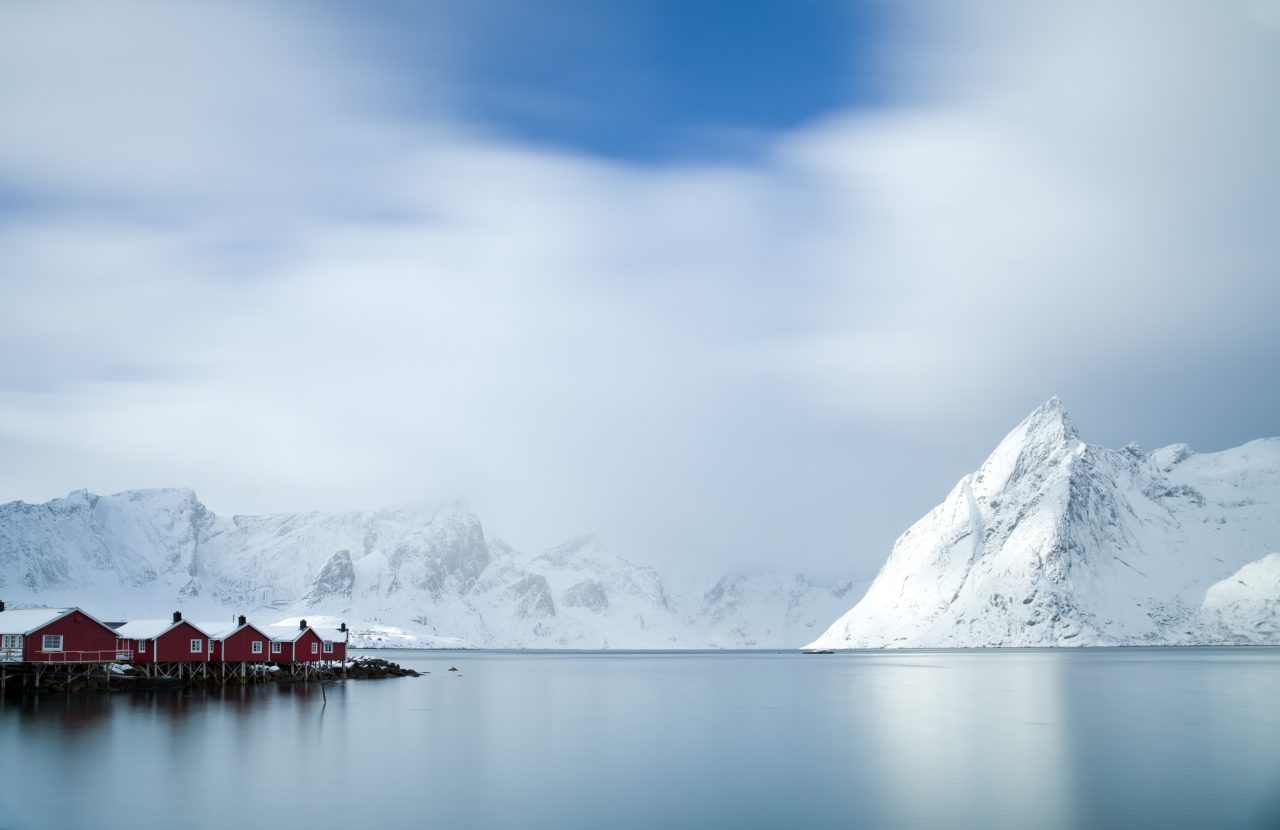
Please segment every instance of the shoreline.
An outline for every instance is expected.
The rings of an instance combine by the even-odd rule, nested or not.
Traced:
[[[65,664],[15,663],[3,666],[5,675],[0,699],[17,698],[53,694],[154,692],[282,684],[303,684],[422,676],[426,674],[379,657],[361,656],[330,666],[315,666],[307,664],[218,664],[216,672],[206,663],[178,664],[158,674],[149,674],[136,664],[107,664],[105,671],[100,664]]]

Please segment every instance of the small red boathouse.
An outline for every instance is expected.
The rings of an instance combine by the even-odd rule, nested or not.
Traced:
[[[171,620],[141,620],[128,622],[116,629],[121,651],[132,651],[132,663],[205,663],[213,659],[212,641],[206,632],[199,627],[182,619],[182,613],[175,611]]]
[[[132,655],[117,650],[118,638],[115,630],[78,608],[60,609],[37,609],[6,611],[0,602],[0,661],[35,663],[107,663],[132,660]]]
[[[314,629],[308,626],[306,620],[302,618],[297,629],[276,632],[272,636],[272,661],[279,663],[297,663],[318,662],[322,660],[336,658],[326,658],[323,651],[324,641]]]
[[[263,663],[271,661],[270,647],[272,640],[271,636],[255,625],[248,622],[245,616],[239,615],[234,622],[218,624],[214,623],[201,623],[201,627],[211,636],[214,646],[213,659],[227,663]]]

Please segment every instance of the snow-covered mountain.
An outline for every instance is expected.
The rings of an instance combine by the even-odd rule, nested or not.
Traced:
[[[1043,404],[1011,432],[975,473],[963,477],[944,501],[902,535],[864,598],[809,646],[817,648],[1025,646],[1223,643],[1280,643],[1280,523],[1280,438],[1262,439],[1223,452],[1199,454],[1180,444],[1146,453],[1134,443],[1118,451],[1081,442],[1059,399]]]
[[[709,584],[632,563],[606,550],[595,537],[585,536],[535,556],[522,553],[486,534],[478,517],[461,502],[431,508],[258,516],[217,516],[189,490],[164,488],[98,496],[82,490],[38,506],[21,502],[0,505],[0,596],[11,604],[80,605],[106,618],[164,614],[173,607],[208,616],[237,613],[339,617],[351,623],[361,644],[436,645],[463,642],[481,647],[594,648],[797,647],[857,597],[853,585],[819,585],[795,575],[739,574]]]

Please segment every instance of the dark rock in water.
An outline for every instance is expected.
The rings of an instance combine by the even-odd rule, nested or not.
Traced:
[[[395,676],[400,677],[407,676],[418,677],[420,673],[412,669],[405,668],[393,662],[379,658],[369,657],[359,657],[349,663],[347,676],[362,679]]]
[[[455,667],[451,667],[447,670],[450,672],[455,672],[460,671]]]

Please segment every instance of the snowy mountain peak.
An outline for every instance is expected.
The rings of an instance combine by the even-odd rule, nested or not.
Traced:
[[[1195,454],[1180,444],[1145,455],[1136,444],[1119,451],[1082,443],[1059,400],[1047,401],[1010,432],[976,472],[962,479],[943,502],[901,536],[865,597],[812,645],[823,647],[878,647],[1086,645],[1220,641],[1224,630],[1240,631],[1241,612],[1205,597],[1211,586],[1260,557],[1280,549],[1280,442],[1264,439],[1219,453]],[[1274,614],[1275,605],[1253,599],[1230,607]],[[1203,618],[1216,614],[1212,637]],[[1276,629],[1254,620],[1256,631]],[[1219,587],[1219,598],[1232,592]]]
[[[1074,423],[1060,399],[1055,395],[1035,409],[1001,440],[996,452],[1015,446],[1020,447],[1049,447],[1066,445],[1078,441],[1078,434]]]
[[[972,496],[982,504],[1001,492],[1024,485],[1035,487],[1035,483],[1049,470],[1067,465],[1082,449],[1075,427],[1060,400],[1055,395],[1035,410],[1006,435],[969,481]]]
[[[1027,432],[1035,432],[1048,431],[1062,435],[1067,440],[1074,440],[1078,437],[1075,426],[1060,398],[1056,396],[1052,396],[1030,413],[1014,431],[1023,430]]]
[[[586,534],[571,539],[544,552],[539,559],[558,567],[573,567],[580,564],[599,561],[604,553],[600,540],[595,534]]]
[[[1159,471],[1167,473],[1175,467],[1194,454],[1188,444],[1178,443],[1152,451],[1148,457],[1151,462]]]

